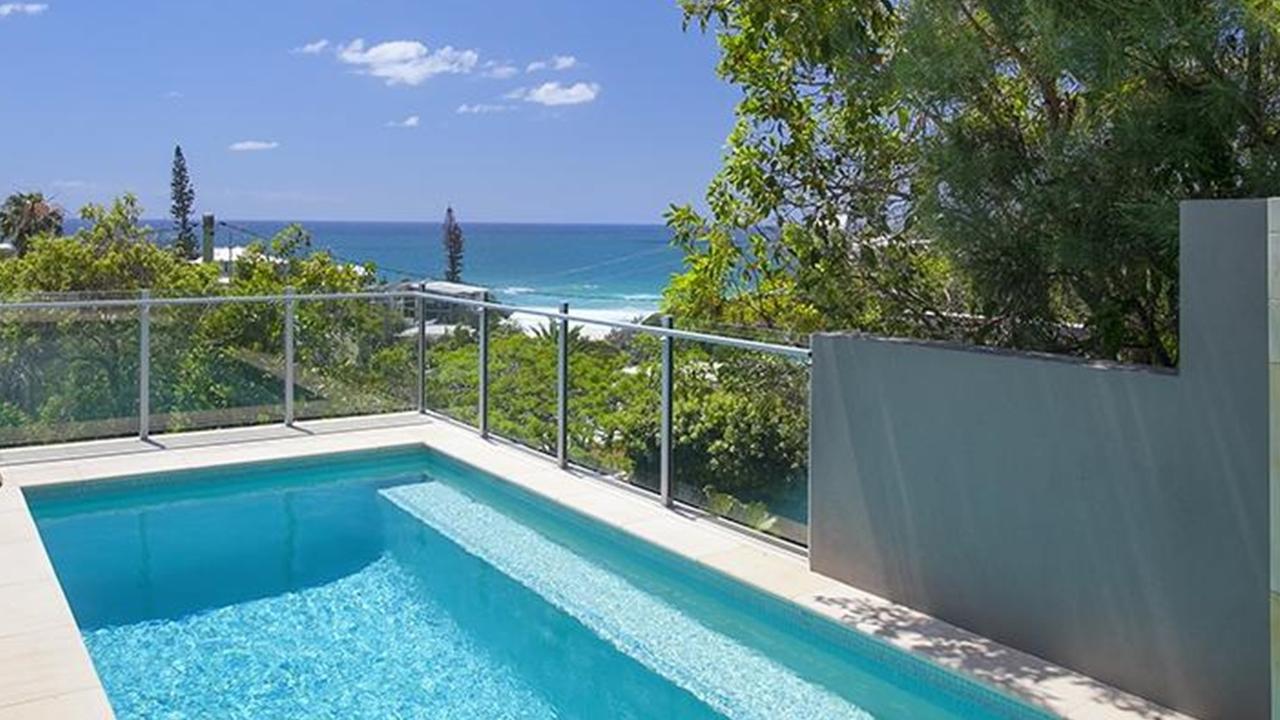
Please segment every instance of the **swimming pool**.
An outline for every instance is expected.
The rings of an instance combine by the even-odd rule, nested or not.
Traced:
[[[412,447],[27,490],[28,502],[96,667],[119,717],[742,718],[1042,718],[1043,713],[526,492],[424,447]]]

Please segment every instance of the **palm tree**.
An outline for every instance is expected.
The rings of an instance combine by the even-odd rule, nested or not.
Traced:
[[[28,243],[34,237],[62,235],[63,226],[63,210],[49,201],[39,192],[11,194],[0,207],[0,236],[13,244],[20,256],[25,251]]]

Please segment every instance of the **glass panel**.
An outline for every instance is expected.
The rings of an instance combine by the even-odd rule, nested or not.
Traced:
[[[151,430],[159,433],[283,422],[284,369],[282,304],[277,302],[153,306],[151,310]]]
[[[425,400],[427,409],[470,425],[478,425],[479,344],[478,325],[478,313],[471,309],[434,303],[424,305],[427,327],[428,345]],[[490,312],[490,330],[495,327],[500,319]]]
[[[490,338],[489,395],[490,429],[492,433],[548,454],[556,453],[557,413],[557,353],[555,324],[541,317],[517,312],[501,321],[493,330]]]
[[[0,309],[0,447],[131,435],[138,433],[139,381],[139,310],[135,307],[34,310]]]
[[[413,317],[414,307],[412,298],[393,298],[296,301],[295,352],[295,413],[297,420],[375,414],[416,409],[417,332]]]
[[[759,530],[801,544],[807,543],[808,389],[809,375],[807,363],[765,353],[683,341],[676,341],[675,414],[673,433],[673,494],[676,499]]]
[[[601,332],[600,326],[579,326],[571,329],[569,417],[569,457],[572,462],[618,478],[656,492],[659,485],[660,368],[660,341],[654,337],[621,332]]]

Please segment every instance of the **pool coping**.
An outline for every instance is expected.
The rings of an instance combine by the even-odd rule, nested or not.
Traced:
[[[147,442],[129,439],[0,450],[0,652],[0,718],[111,718],[112,712],[22,495],[21,488],[95,481],[147,473],[176,471],[407,445],[426,446],[599,521],[916,656],[1000,690],[1063,718],[1172,720],[1190,717],[809,570],[807,558],[687,508],[668,509],[642,494],[579,469],[563,470],[550,458],[502,441],[484,439],[471,430],[434,415],[406,414],[300,422],[293,428],[269,426],[154,436]]]

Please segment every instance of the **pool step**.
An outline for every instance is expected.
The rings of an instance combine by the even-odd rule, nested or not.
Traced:
[[[380,490],[387,500],[567,613],[614,646],[729,718],[774,720],[785,707],[787,717],[802,720],[873,720],[872,715],[738,641],[708,628],[671,605],[484,504],[441,482],[428,482]]]

